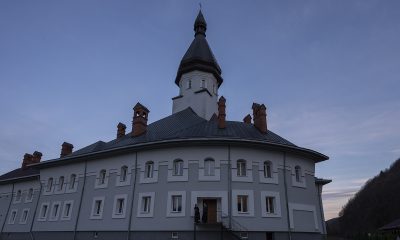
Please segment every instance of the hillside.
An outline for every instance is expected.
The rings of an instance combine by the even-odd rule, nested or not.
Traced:
[[[384,225],[400,217],[400,158],[390,166],[390,168],[380,172],[380,174],[370,179],[354,197],[348,201],[339,214],[340,217],[332,221],[327,222],[329,234],[338,234],[344,236],[354,236],[361,233],[372,233]]]

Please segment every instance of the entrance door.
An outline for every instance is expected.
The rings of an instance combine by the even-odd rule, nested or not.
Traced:
[[[207,204],[208,209],[207,214],[208,212],[208,219],[207,223],[217,223],[217,200],[215,199],[205,199],[204,198],[203,203]]]

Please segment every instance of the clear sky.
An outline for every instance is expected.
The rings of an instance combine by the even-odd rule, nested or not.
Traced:
[[[324,204],[327,219],[335,217],[343,204],[369,178],[377,174],[400,156],[400,1],[361,0],[269,1],[210,1],[202,0],[203,12],[208,24],[207,39],[222,69],[224,81],[219,92],[227,98],[227,119],[240,121],[250,112],[253,101],[267,104],[269,129],[300,146],[317,150],[329,156],[330,160],[317,164],[316,175],[333,180],[324,190]],[[180,60],[193,39],[193,23],[199,8],[198,1],[177,0],[127,1],[80,0],[76,1],[55,1],[1,0],[0,8],[0,175],[20,166],[24,153],[42,152],[45,159],[58,158],[62,142],[67,141],[74,144],[75,150],[99,140],[108,141],[116,137],[116,126],[119,121],[126,123],[130,129],[133,105],[139,101],[150,109],[150,123],[171,114],[172,106],[171,98],[179,93],[174,81]]]

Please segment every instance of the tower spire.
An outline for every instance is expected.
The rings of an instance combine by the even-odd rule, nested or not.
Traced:
[[[202,13],[201,9],[201,5],[200,4],[200,9],[197,17],[195,21],[194,26],[195,36],[197,36],[199,34],[206,36],[206,34],[205,33],[207,28],[207,24]]]

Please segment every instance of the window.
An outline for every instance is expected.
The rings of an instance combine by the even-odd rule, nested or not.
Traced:
[[[246,195],[238,195],[237,198],[237,209],[238,213],[247,213],[248,211],[248,196]]]
[[[95,197],[93,200],[91,216],[90,218],[93,219],[101,219],[102,217],[104,206],[104,197]]]
[[[180,195],[175,195],[173,196],[172,197],[172,212],[181,212],[182,210],[182,196]]]
[[[26,224],[28,218],[29,210],[30,209],[24,209],[22,214],[21,216],[20,223],[22,224]]]
[[[206,88],[206,83],[205,79],[202,79],[201,82],[201,88]]]
[[[149,213],[150,211],[151,198],[150,196],[146,196],[142,198],[142,213]]]
[[[104,169],[100,171],[98,180],[98,184],[100,185],[104,185],[106,182],[105,183],[106,179],[106,169],[105,171]]]
[[[60,207],[61,203],[59,202],[54,202],[52,206],[52,209],[50,219],[51,221],[55,221],[58,220],[59,215],[60,211]]]
[[[215,174],[215,161],[212,159],[206,159],[204,163],[204,175],[207,176],[214,176]]]
[[[153,178],[154,163],[151,161],[147,162],[146,161],[145,168],[145,178]]]
[[[71,174],[70,179],[69,185],[69,189],[74,189],[76,184],[75,181],[76,183],[76,174]]]
[[[301,182],[301,168],[300,166],[296,166],[295,169],[295,176],[296,182]]]
[[[62,191],[63,190],[64,180],[64,176],[60,176],[59,178],[58,191]]]
[[[266,201],[265,199],[266,205],[266,213],[271,214],[275,213],[275,206],[274,201],[275,203],[275,198],[273,197],[266,197]]]
[[[52,190],[53,184],[53,178],[49,178],[47,182],[47,186],[46,191],[49,192]]]
[[[178,160],[174,160],[173,165],[173,175],[176,176],[182,176],[183,174],[183,160],[177,159]]]
[[[264,177],[267,178],[272,178],[272,163],[269,161],[265,161],[264,164]]]
[[[178,239],[179,237],[178,232],[172,232],[171,234],[171,238],[174,239]]]
[[[246,176],[246,170],[247,172],[246,165],[246,161],[244,160],[238,160],[237,163],[237,176]]]
[[[191,89],[192,85],[192,81],[190,79],[187,83],[187,89]]]
[[[20,202],[21,200],[22,195],[22,191],[20,190],[18,190],[15,197],[15,201],[13,202]]]
[[[120,195],[116,195],[114,199],[114,203],[113,212],[112,218],[124,218],[125,216],[126,206],[127,198],[127,194],[122,194]]]
[[[34,192],[33,188],[30,188],[28,191],[28,193],[25,201],[27,202],[31,202],[33,198],[33,190]]]
[[[155,197],[155,192],[146,192],[144,193],[139,193],[138,200],[137,217],[153,217]]]
[[[41,221],[45,221],[47,218],[48,211],[49,205],[49,203],[42,203],[40,212],[39,217],[39,219],[37,220]]]
[[[17,215],[17,211],[15,208],[13,211],[12,209],[9,220],[9,224],[14,224],[15,222],[15,220]]]
[[[124,182],[127,181],[128,168],[127,166],[123,166],[121,167],[120,182]]]
[[[72,211],[73,201],[71,200],[69,201],[65,201],[64,204],[62,212],[62,215],[61,220],[69,220],[71,219]]]

